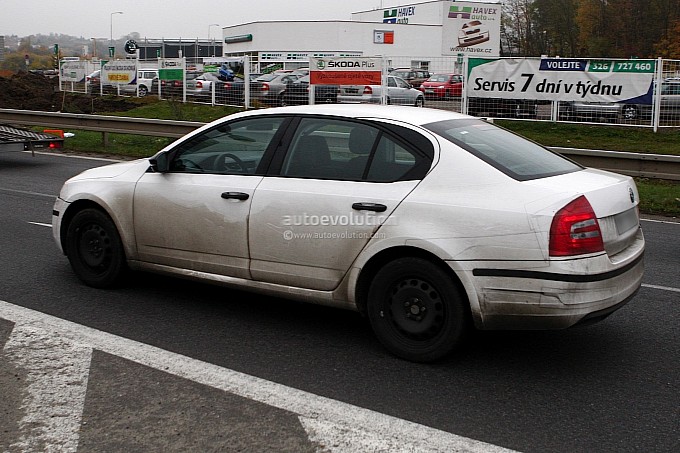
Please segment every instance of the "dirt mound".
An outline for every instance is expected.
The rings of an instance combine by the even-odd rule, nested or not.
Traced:
[[[59,92],[59,78],[52,78],[28,72],[19,72],[6,77],[0,76],[0,108],[45,111],[59,111],[67,113],[94,113],[117,112],[129,110],[137,106],[135,103],[130,102],[123,98],[103,97],[74,93]]]

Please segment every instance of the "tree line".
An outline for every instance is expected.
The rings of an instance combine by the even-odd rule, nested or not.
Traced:
[[[652,58],[657,57],[680,59],[680,0],[504,0],[502,4],[501,47],[503,56],[533,56],[546,55],[568,57]]]

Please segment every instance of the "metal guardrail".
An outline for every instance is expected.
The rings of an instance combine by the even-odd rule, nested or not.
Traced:
[[[21,110],[0,109],[0,122],[27,125],[37,125],[55,128],[66,128],[115,133],[179,138],[205,124],[201,122],[179,121],[80,114],[75,114]],[[680,181],[680,156],[625,152],[552,147],[553,150],[567,156],[582,165],[611,171],[632,176]]]

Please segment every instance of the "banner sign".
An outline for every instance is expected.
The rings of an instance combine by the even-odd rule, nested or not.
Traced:
[[[61,82],[83,82],[88,73],[87,61],[64,61],[61,65],[59,74]]]
[[[185,66],[186,64],[184,58],[170,58],[166,59],[159,59],[159,80],[171,81],[180,80],[180,81],[184,79]]]
[[[137,64],[136,60],[116,60],[107,62],[102,66],[101,73],[101,79],[103,84],[122,85],[136,83],[137,68]]]
[[[500,56],[500,47],[501,5],[497,3],[493,4],[485,3],[457,2],[443,2],[442,55],[477,55]]]
[[[478,97],[556,101],[613,102],[652,103],[652,83],[656,67],[656,60],[598,60],[547,58],[539,60],[533,59],[496,59],[470,58],[468,62],[468,79],[466,90],[468,96]]]
[[[310,84],[317,84],[340,85],[357,85],[361,84],[370,85],[380,85],[382,74],[382,59],[378,57],[343,57],[339,58],[310,58]]]

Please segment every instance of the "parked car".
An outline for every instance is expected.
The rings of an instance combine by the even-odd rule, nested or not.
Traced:
[[[410,84],[415,88],[418,88],[422,83],[428,79],[431,75],[428,71],[423,69],[409,68],[398,68],[390,71],[389,75],[401,78]]]
[[[447,73],[437,73],[439,74],[434,74],[420,85],[419,89],[424,94],[426,99],[435,99],[444,100],[462,96],[463,78],[461,74]]]
[[[649,119],[652,114],[652,103],[643,104],[626,102],[598,102],[570,101],[568,102],[561,102],[559,106],[559,114],[562,119],[582,118],[595,119],[603,118],[610,119],[637,120],[641,118]],[[660,97],[660,114],[662,119],[672,119],[680,117],[680,80],[666,79],[662,84],[662,89]]]
[[[140,97],[144,97],[152,91],[154,80],[157,80],[158,76],[158,71],[154,69],[141,69],[137,71],[137,76],[133,83],[125,85],[120,85],[119,89],[121,94],[136,95]]]
[[[387,101],[388,104],[413,105],[420,107],[424,107],[424,94],[419,90],[414,88],[401,78],[393,76],[388,76]],[[381,103],[381,85],[342,85],[340,89],[337,99],[339,103]]]
[[[282,105],[303,105],[309,103],[310,81],[309,74],[288,83],[282,97],[281,102]],[[327,103],[336,103],[339,89],[338,85],[314,85],[314,98],[316,104]]]
[[[251,110],[224,117],[194,131],[150,157],[88,170],[66,181],[54,203],[52,222],[55,242],[66,255],[76,276],[90,287],[106,288],[125,283],[126,270],[152,271],[282,297],[359,311],[367,316],[378,338],[390,352],[408,360],[429,361],[445,356],[458,345],[468,329],[560,329],[604,319],[633,297],[642,284],[645,241],[639,226],[637,190],[633,178],[587,168],[494,125],[465,115],[441,110],[400,107],[338,104]]]
[[[282,101],[284,92],[288,83],[302,77],[302,73],[289,72],[284,72],[265,74],[255,79],[256,84],[250,85],[254,88],[251,92],[251,99],[259,101],[269,105],[280,105]]]
[[[538,104],[536,100],[517,99],[485,98],[481,97],[467,97],[468,107],[468,114],[475,116],[508,117],[517,118],[536,118]]]
[[[204,74],[196,74],[196,76],[191,78],[187,78],[186,85],[186,92],[188,96],[204,100],[212,98],[213,83],[221,81],[216,74],[208,73]]]

